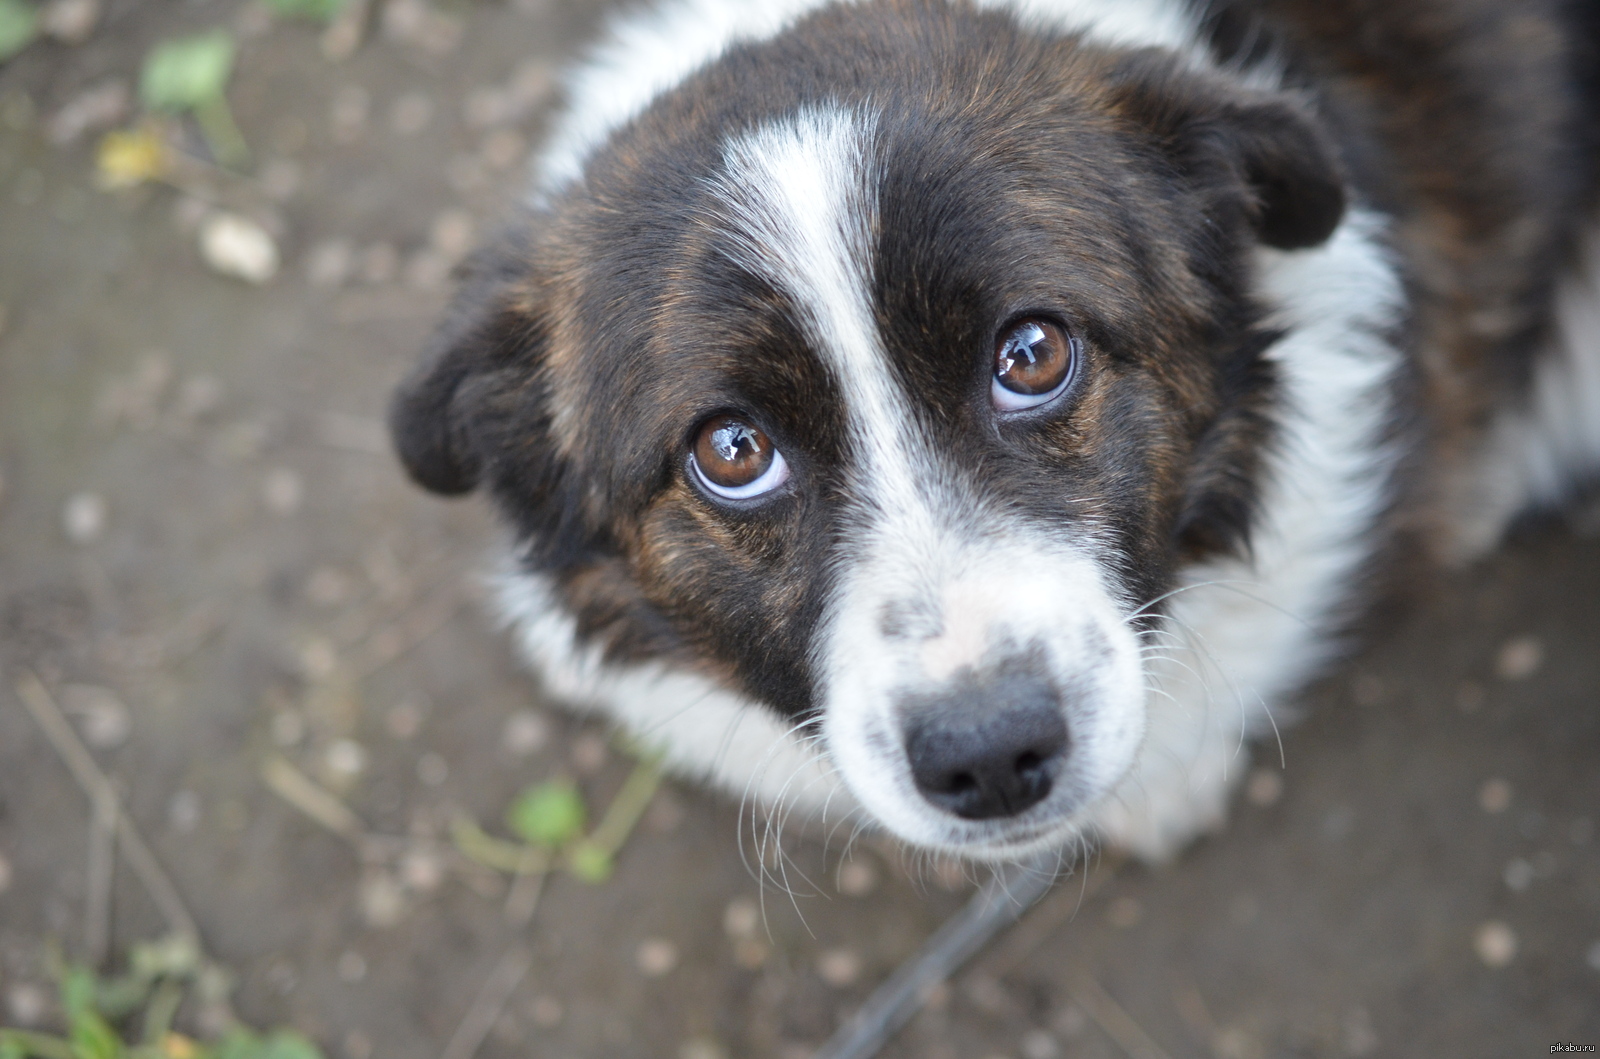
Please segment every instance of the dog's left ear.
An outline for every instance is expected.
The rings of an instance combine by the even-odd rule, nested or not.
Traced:
[[[1249,221],[1262,243],[1281,249],[1303,249],[1324,243],[1336,229],[1347,207],[1344,175],[1331,141],[1309,109],[1285,93],[1266,93],[1243,89],[1216,77],[1180,69],[1165,52],[1141,51],[1121,55],[1111,70],[1113,97],[1122,113],[1153,133],[1162,149],[1185,176],[1213,187],[1222,197],[1242,201]]]

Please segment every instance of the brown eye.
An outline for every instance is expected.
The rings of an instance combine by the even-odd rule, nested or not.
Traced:
[[[786,463],[767,435],[747,420],[731,415],[717,415],[705,421],[697,431],[691,451],[690,463],[701,484],[715,495],[730,499],[745,499],[761,495],[781,485],[789,477]]]
[[[1045,403],[1059,394],[1070,379],[1075,358],[1075,345],[1070,335],[1061,325],[1047,319],[1031,317],[1017,322],[1001,335],[996,345],[994,379],[991,391],[994,407],[1003,411],[1031,408]]]

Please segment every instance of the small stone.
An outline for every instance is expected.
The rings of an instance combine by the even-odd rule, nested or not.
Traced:
[[[505,171],[524,160],[528,152],[528,145],[520,133],[510,129],[502,129],[489,134],[480,146],[479,153],[485,164],[490,170]]]
[[[757,938],[745,938],[736,942],[734,948],[734,960],[740,967],[750,970],[760,969],[766,963],[772,952],[767,943]]]
[[[1111,925],[1120,929],[1130,929],[1138,925],[1142,919],[1142,908],[1139,902],[1134,898],[1125,896],[1115,899],[1107,906],[1107,920]]]
[[[398,882],[387,873],[379,872],[370,876],[363,882],[360,892],[360,905],[363,918],[368,925],[375,928],[385,928],[397,924],[405,913],[405,895]]]
[[[405,136],[412,136],[422,131],[430,122],[434,112],[434,103],[427,94],[419,91],[403,93],[395,102],[390,112],[389,125],[394,134]]]
[[[697,1038],[684,1042],[679,1048],[679,1059],[727,1059],[728,1051],[719,1043],[711,1039]]]
[[[828,985],[835,988],[844,988],[854,984],[860,977],[862,970],[862,961],[860,955],[848,948],[838,948],[823,952],[817,959],[817,971],[820,978]]]
[[[306,735],[306,722],[303,714],[296,710],[282,710],[273,715],[270,726],[273,742],[280,747],[287,749],[299,745]]]
[[[522,709],[514,712],[507,718],[502,731],[502,746],[514,756],[521,758],[526,757],[542,749],[548,742],[550,731],[549,720],[542,714],[532,709]]]
[[[564,1007],[556,998],[544,994],[535,998],[531,1006],[530,1014],[536,1026],[545,1029],[552,1029],[560,1025],[564,1016]]]
[[[849,860],[840,865],[838,876],[838,889],[842,894],[852,897],[864,897],[875,890],[879,882],[879,873],[875,865],[866,860]]]
[[[337,739],[330,743],[325,753],[326,767],[337,777],[347,780],[353,779],[358,776],[365,770],[367,758],[366,749],[352,739]]]
[[[369,1037],[363,1032],[359,1030],[353,1030],[346,1034],[343,1044],[343,1049],[346,1059],[371,1059],[374,1047]]]
[[[276,201],[282,202],[292,197],[302,185],[302,171],[299,163],[287,158],[274,158],[263,166],[258,180],[266,194]]]
[[[1596,972],[1600,972],[1600,941],[1597,941],[1589,947],[1585,957],[1585,961],[1588,967]]]
[[[739,939],[754,937],[762,920],[757,902],[748,898],[742,897],[731,900],[724,910],[723,927],[730,938]]]
[[[297,472],[288,468],[275,468],[267,473],[262,483],[261,494],[263,504],[271,514],[280,517],[289,517],[299,512],[304,496],[303,480]]]
[[[420,730],[424,719],[422,709],[414,702],[406,701],[392,708],[386,713],[384,721],[385,727],[389,734],[397,739],[408,740],[416,736]]]
[[[218,411],[225,397],[225,389],[221,381],[214,376],[201,374],[187,378],[180,385],[175,404],[174,411],[181,422],[194,423],[208,419]]]
[[[3,895],[9,888],[12,882],[13,874],[9,860],[2,854],[0,854],[0,895]]]
[[[195,791],[184,789],[175,793],[169,801],[167,809],[167,818],[168,826],[177,833],[186,834],[193,832],[197,827],[202,817],[202,805],[200,797]]]
[[[108,507],[104,498],[98,494],[90,492],[83,492],[72,495],[63,507],[62,516],[62,528],[68,540],[75,544],[86,545],[95,541],[103,534],[108,516]]]
[[[330,110],[330,125],[334,139],[341,143],[350,143],[359,138],[366,126],[370,110],[371,98],[366,89],[358,85],[346,85],[335,94]]]
[[[425,894],[434,892],[442,885],[444,878],[444,866],[439,856],[429,850],[412,849],[408,851],[400,860],[399,868],[402,880],[406,887],[416,893]]]
[[[434,752],[426,752],[417,761],[416,772],[419,780],[426,785],[436,787],[443,785],[447,780],[450,772],[449,765],[442,756]]]
[[[1513,930],[1503,922],[1495,921],[1486,921],[1476,930],[1473,937],[1473,949],[1485,965],[1491,968],[1501,968],[1510,963],[1515,957],[1518,947],[1518,940]]]
[[[1024,1035],[1019,1042],[1019,1051],[1024,1059],[1058,1059],[1063,1053],[1059,1042],[1054,1035],[1044,1030],[1033,1030]]]
[[[1537,877],[1538,873],[1533,864],[1522,858],[1514,858],[1504,868],[1502,874],[1503,882],[1513,891],[1519,893],[1526,891]]]
[[[475,225],[471,215],[461,209],[447,209],[438,214],[434,219],[430,228],[430,246],[443,257],[453,263],[464,257],[471,248],[475,231]]]
[[[127,81],[116,79],[99,83],[82,91],[52,115],[44,127],[45,135],[54,146],[65,147],[75,142],[86,134],[111,128],[123,120],[131,110],[132,94]]]
[[[48,1007],[48,996],[42,988],[26,983],[18,983],[10,987],[7,992],[7,1005],[12,1019],[16,1025],[27,1028],[37,1026],[44,1020]]]
[[[338,669],[338,656],[336,648],[331,641],[321,638],[315,638],[304,644],[300,651],[299,661],[302,672],[312,682],[326,681]]]
[[[635,954],[635,964],[639,971],[647,977],[656,978],[670,973],[678,964],[679,956],[677,947],[669,940],[658,938],[650,938],[640,943]]]
[[[334,607],[346,601],[350,596],[354,588],[354,583],[348,575],[334,567],[322,566],[315,569],[307,580],[305,587],[305,594],[309,601],[318,606],[325,607]]]
[[[581,736],[573,742],[570,754],[573,767],[579,774],[589,775],[599,771],[605,765],[608,755],[605,739],[592,733]]]
[[[462,28],[459,22],[440,13],[424,0],[390,0],[383,6],[382,27],[385,35],[394,40],[409,44],[436,55],[450,52],[461,42]]]
[[[77,719],[80,732],[88,745],[95,750],[109,750],[121,746],[131,735],[132,723],[130,710],[110,689],[94,685],[72,684],[61,689],[62,708]]]
[[[271,236],[258,222],[239,214],[218,210],[201,223],[199,236],[201,253],[207,264],[218,273],[259,285],[269,282],[278,272],[280,265],[279,249]]]
[[[1539,640],[1530,635],[1509,640],[1498,653],[1495,666],[1496,675],[1502,680],[1515,681],[1526,679],[1538,671],[1543,661],[1543,646]]]
[[[1263,808],[1270,807],[1279,801],[1283,792],[1283,780],[1280,771],[1263,768],[1251,772],[1246,785],[1246,796],[1251,804]]]
[[[1509,782],[1500,778],[1491,778],[1484,783],[1480,789],[1478,798],[1481,808],[1486,812],[1493,814],[1503,813],[1511,806],[1513,795],[1513,790]]]
[[[92,35],[101,17],[101,0],[50,0],[39,13],[39,29],[44,35],[69,45],[80,45]]]
[[[360,278],[369,285],[381,285],[391,282],[398,273],[400,262],[398,250],[391,244],[379,242],[369,247],[361,254],[359,266]]]
[[[366,977],[368,968],[367,961],[358,953],[354,951],[345,951],[338,959],[336,967],[338,976],[343,982],[354,984],[360,982]]]
[[[332,289],[344,285],[353,271],[354,249],[348,240],[334,239],[322,242],[313,247],[307,255],[305,265],[306,276],[309,283],[315,287]]]

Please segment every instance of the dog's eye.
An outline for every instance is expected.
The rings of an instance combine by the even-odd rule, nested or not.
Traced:
[[[1065,389],[1073,374],[1076,346],[1068,332],[1060,325],[1047,319],[1031,317],[1019,321],[1002,334],[996,343],[994,376],[991,390],[993,405],[1000,411],[1020,410],[1039,406],[1055,398]]]
[[[787,480],[788,470],[785,460],[765,433],[748,421],[738,417],[726,414],[711,417],[698,428],[690,454],[690,464],[701,485],[717,496],[735,500],[756,497],[771,491]]]

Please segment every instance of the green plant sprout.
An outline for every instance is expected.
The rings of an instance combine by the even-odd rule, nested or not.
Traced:
[[[248,148],[226,100],[225,90],[233,68],[236,49],[232,36],[224,30],[217,30],[164,42],[147,54],[141,73],[139,91],[141,103],[151,111],[176,115],[192,112],[217,163],[234,168],[249,159]]]
[[[0,1027],[0,1059],[324,1059],[318,1047],[292,1031],[278,1030],[263,1037],[242,1026],[233,1026],[215,1043],[203,1043],[173,1030],[173,1019],[191,989],[202,1003],[219,1003],[232,988],[228,973],[203,958],[192,939],[177,936],[132,947],[128,970],[121,976],[103,979],[84,967],[57,963],[61,1006],[68,1027],[64,1036]],[[128,1044],[124,1035],[137,1031],[137,1042]]]

